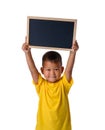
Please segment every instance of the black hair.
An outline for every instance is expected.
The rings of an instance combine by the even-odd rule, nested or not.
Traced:
[[[45,53],[42,58],[42,65],[43,65],[45,61],[50,61],[56,63],[60,63],[62,66],[62,58],[60,54],[58,52],[54,51],[49,51]]]

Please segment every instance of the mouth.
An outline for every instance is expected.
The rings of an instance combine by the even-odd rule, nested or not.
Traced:
[[[56,80],[56,77],[49,77],[49,80],[54,81]]]
[[[57,77],[50,77],[48,78],[54,79]]]

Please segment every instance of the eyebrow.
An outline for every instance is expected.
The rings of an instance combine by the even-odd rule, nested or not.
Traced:
[[[55,69],[59,69],[61,66],[57,67],[44,67],[42,68],[49,69],[53,69],[51,68]]]

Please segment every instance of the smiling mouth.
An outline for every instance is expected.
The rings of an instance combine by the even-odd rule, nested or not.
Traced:
[[[55,79],[57,77],[48,77],[51,79]]]

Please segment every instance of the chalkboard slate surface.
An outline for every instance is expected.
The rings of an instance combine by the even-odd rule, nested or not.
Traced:
[[[66,19],[49,18],[41,17],[27,17],[28,19],[28,31],[27,29],[28,37],[28,42],[31,47],[38,47],[45,48],[66,49],[70,49],[74,40],[75,40],[76,26],[76,20]]]

